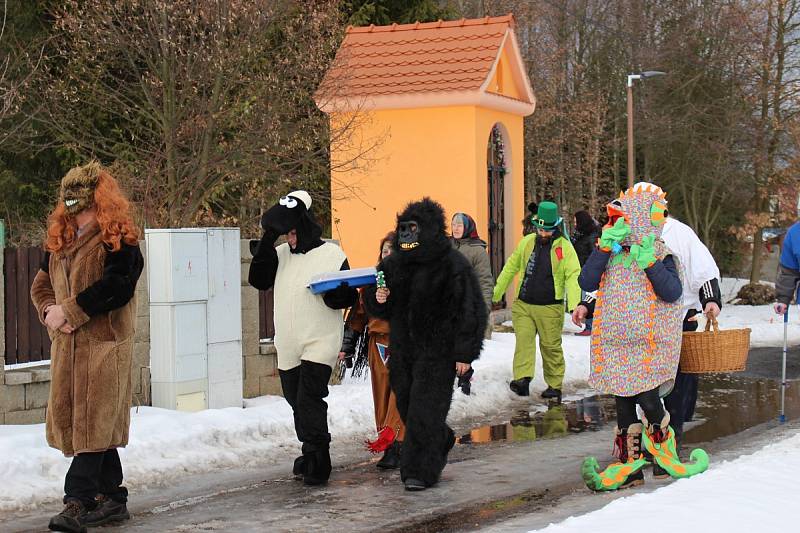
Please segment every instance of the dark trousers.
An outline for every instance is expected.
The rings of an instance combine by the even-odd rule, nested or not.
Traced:
[[[438,482],[440,475],[446,464],[448,453],[454,441],[454,431],[447,425],[446,420],[451,403],[455,376],[455,363],[448,357],[407,358],[405,353],[393,351],[389,363],[391,386],[395,393],[397,406],[401,418],[407,427],[401,455],[401,479],[417,479],[430,486]]]
[[[677,440],[680,441],[682,437],[684,423],[692,420],[694,414],[697,398],[699,380],[697,374],[686,374],[679,371],[676,376],[674,388],[664,399],[664,404],[667,410],[670,414],[670,424],[674,431]],[[683,323],[683,331],[696,331],[698,327],[697,322],[687,320],[698,313],[691,309],[687,314]]]
[[[657,388],[629,397],[615,396],[616,409],[617,413],[617,424],[620,429],[626,429],[631,425],[639,422],[638,415],[636,409],[637,404],[641,407],[649,423],[654,424],[658,424],[662,421],[665,411],[659,396],[659,389]]]
[[[283,393],[293,412],[295,428],[298,439],[303,443],[302,450],[304,454],[328,448],[331,439],[327,422],[327,403],[323,400],[328,394],[328,384],[332,370],[328,365],[307,361],[301,361],[301,365],[289,370],[279,370]]]
[[[126,503],[128,493],[126,488],[122,485],[123,473],[119,455],[115,448],[102,452],[81,453],[74,457],[66,476],[64,488],[65,492],[64,503],[73,498],[79,500],[89,509],[93,508],[95,504],[95,497],[99,494],[103,494],[109,498],[121,503]]]

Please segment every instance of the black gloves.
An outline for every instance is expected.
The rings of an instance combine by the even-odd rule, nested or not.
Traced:
[[[323,300],[328,307],[332,309],[345,309],[355,304],[358,297],[357,289],[350,287],[347,283],[343,283],[336,288],[328,291],[323,294]]]

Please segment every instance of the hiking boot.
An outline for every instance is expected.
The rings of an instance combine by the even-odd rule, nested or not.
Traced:
[[[541,394],[541,398],[546,399],[557,399],[559,402],[561,399],[562,393],[560,389],[556,389],[552,387],[548,386]]]
[[[532,379],[531,377],[524,377],[519,379],[514,380],[509,383],[509,386],[512,391],[519,396],[530,396],[529,386]]]
[[[63,510],[58,514],[52,517],[48,526],[51,531],[57,531],[73,533],[85,533],[87,530],[84,521],[87,512],[85,507],[81,501],[76,499],[71,499],[66,502]]]
[[[293,468],[292,471],[293,475],[296,480],[301,480],[303,477],[305,465],[305,459],[303,455],[301,455],[294,460]]]
[[[324,449],[318,449],[312,452],[304,453],[304,464],[303,481],[305,485],[321,485],[327,483],[332,469],[329,450],[326,446]]]
[[[126,503],[118,502],[101,494],[96,497],[97,505],[94,510],[87,512],[84,518],[84,522],[87,527],[96,527],[111,523],[120,522],[130,519],[130,515],[127,509]]]
[[[386,449],[382,458],[376,465],[377,468],[384,470],[394,469],[398,468],[400,463],[401,445],[401,441],[394,441],[390,447]]]
[[[405,490],[410,491],[421,491],[426,490],[427,486],[424,482],[418,479],[412,478],[407,478],[404,482]]]

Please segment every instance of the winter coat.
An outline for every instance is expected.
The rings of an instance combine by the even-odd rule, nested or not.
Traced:
[[[482,293],[488,309],[491,309],[491,302],[494,283],[489,256],[486,250],[487,245],[484,241],[477,239],[463,238],[465,239],[452,239],[453,246],[466,257],[468,261],[473,268],[478,279]]]
[[[68,323],[76,329],[71,335],[47,329],[51,340],[51,382],[46,419],[46,435],[48,444],[69,456],[86,452],[96,452],[125,446],[128,442],[131,401],[131,374],[133,341],[136,317],[135,288],[143,267],[143,259],[138,246],[123,245],[119,251],[112,253],[103,242],[99,226],[94,222],[69,249],[47,254],[31,288],[31,298],[43,324],[45,307],[55,304],[62,305]]]
[[[597,240],[600,234],[599,228],[595,228],[594,231],[588,233],[584,233],[576,229],[571,236],[571,241],[578,257],[579,262],[582,267],[585,264],[588,258],[596,246]]]
[[[781,253],[780,262],[776,284],[776,291],[777,301],[789,305],[795,296],[797,289],[798,282],[800,282],[800,221],[790,227],[784,238]]]
[[[567,309],[572,309],[580,302],[581,290],[578,284],[578,278],[581,268],[576,252],[569,240],[560,235],[553,240],[550,254],[556,300],[567,300]],[[531,255],[535,247],[537,235],[534,233],[523,238],[505,264],[501,273],[498,277],[493,294],[493,301],[500,301],[508,286],[518,272],[524,273]],[[523,279],[519,281],[517,289],[517,295],[522,287]]]

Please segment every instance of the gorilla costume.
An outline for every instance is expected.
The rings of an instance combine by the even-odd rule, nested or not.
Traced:
[[[451,403],[456,362],[470,363],[479,357],[487,320],[487,311],[476,275],[463,255],[452,247],[445,232],[445,219],[442,205],[428,198],[409,204],[397,218],[396,235],[393,244],[394,253],[383,260],[377,269],[384,271],[386,284],[390,292],[386,303],[380,305],[375,298],[376,286],[370,286],[365,292],[365,301],[369,314],[390,321],[390,382],[396,396],[398,410],[407,428],[401,456],[401,476],[407,490],[422,490],[437,483],[455,439],[452,429],[447,426],[446,419]]]

